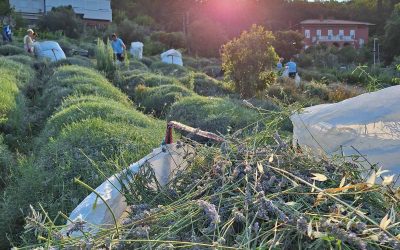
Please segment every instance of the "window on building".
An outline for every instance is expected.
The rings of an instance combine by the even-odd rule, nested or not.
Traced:
[[[320,38],[321,36],[321,30],[317,30],[316,32],[317,36],[317,38]]]
[[[355,39],[355,30],[350,30],[350,35],[351,39]]]
[[[359,46],[362,47],[363,47],[365,43],[364,39],[359,39]]]
[[[339,30],[339,39],[342,40],[344,39],[344,30]]]
[[[305,36],[306,38],[310,38],[310,30],[305,30]]]
[[[333,36],[333,30],[328,30],[328,39],[331,40],[332,40]]]

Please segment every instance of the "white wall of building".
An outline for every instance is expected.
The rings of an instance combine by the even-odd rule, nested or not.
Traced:
[[[49,12],[53,7],[66,6],[71,5],[76,13],[83,15],[83,19],[92,19],[97,20],[112,21],[112,17],[111,0],[10,0],[10,4],[19,12],[26,13],[38,14],[43,12],[45,8]]]

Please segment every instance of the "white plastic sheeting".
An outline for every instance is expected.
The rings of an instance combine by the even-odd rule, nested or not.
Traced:
[[[133,58],[138,59],[142,59],[143,57],[143,50],[144,44],[140,42],[132,42],[131,45],[130,52],[133,57]]]
[[[319,105],[307,108],[301,114],[295,114],[291,117],[294,127],[294,144],[298,143],[301,147],[310,149],[310,151],[319,154],[343,154],[346,156],[363,154],[372,164],[377,164],[385,169],[389,170],[391,174],[400,174],[400,86],[395,86],[375,92],[363,94],[359,96],[334,104],[327,104]],[[365,167],[370,168],[369,164],[365,163]]]
[[[174,64],[178,65],[183,66],[182,54],[179,51],[172,49],[161,54],[161,58],[162,62],[169,64]]]
[[[35,55],[39,57],[40,58],[46,58],[51,60],[52,61],[56,61],[61,60],[66,58],[64,51],[63,51],[58,43],[53,41],[45,41],[43,42],[35,42],[34,45],[34,49]]]
[[[154,151],[137,162],[129,166],[129,168],[111,177],[94,190],[107,202],[111,209],[117,220],[119,220],[126,210],[128,206],[122,193],[121,181],[126,183],[132,180],[124,176],[127,170],[130,174],[137,173],[142,166],[148,163],[153,169],[160,185],[166,185],[177,171],[188,166],[188,161],[193,155],[193,148],[187,145],[170,144],[153,150]],[[110,227],[114,226],[114,221],[111,213],[102,199],[98,198],[95,193],[91,193],[73,210],[69,217],[71,221],[85,221],[83,232],[96,233],[100,227]],[[74,237],[83,236],[79,231],[69,235]],[[69,221],[67,225],[72,225]]]

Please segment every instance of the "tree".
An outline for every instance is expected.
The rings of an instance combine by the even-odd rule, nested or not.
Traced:
[[[190,24],[189,29],[189,42],[192,54],[208,57],[215,57],[219,56],[219,51],[222,45],[228,41],[228,38],[223,27],[219,23],[213,22],[210,20],[197,20]]]
[[[392,61],[395,56],[400,55],[400,49],[399,45],[400,39],[400,32],[399,34],[400,26],[400,3],[396,4],[394,9],[391,15],[386,24],[385,29],[384,42],[383,40],[384,53],[386,62],[389,63]]]
[[[53,32],[56,31],[63,31],[65,36],[72,38],[79,38],[83,31],[83,24],[81,19],[77,17],[74,11],[71,6],[61,6],[63,7],[52,8],[52,10],[45,15],[40,18],[38,22],[38,25],[40,29]]]
[[[295,31],[290,30],[288,31],[279,31],[275,33],[275,38],[276,38],[273,44],[273,46],[278,55],[288,60],[295,55],[300,53],[300,52],[303,47],[303,39],[304,39],[303,35]]]
[[[0,17],[6,16],[10,14],[11,14],[12,10],[11,8],[8,0],[0,0]]]
[[[243,97],[247,98],[252,97],[259,91],[264,90],[268,85],[274,81],[274,74],[271,70],[275,65],[278,59],[278,57],[272,45],[274,41],[274,37],[272,32],[267,31],[266,32],[262,26],[253,25],[250,31],[244,31],[239,38],[234,39],[223,46],[222,55],[223,70],[225,71],[227,77],[234,81],[236,91]]]

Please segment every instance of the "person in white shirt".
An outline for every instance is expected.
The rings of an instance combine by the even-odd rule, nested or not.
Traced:
[[[24,47],[27,52],[33,54],[33,41],[34,31],[32,29],[28,29],[27,31],[27,35],[24,38]]]

